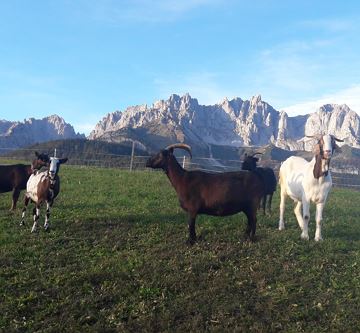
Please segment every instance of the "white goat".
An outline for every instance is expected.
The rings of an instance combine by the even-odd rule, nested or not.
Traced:
[[[331,135],[318,136],[318,142],[315,148],[315,157],[309,162],[302,158],[293,156],[289,158],[281,165],[279,175],[279,180],[281,191],[279,230],[283,230],[285,226],[284,220],[285,202],[287,196],[294,200],[296,204],[294,211],[299,225],[302,231],[301,238],[307,240],[309,239],[308,230],[308,225],[310,218],[310,200],[316,204],[316,226],[315,241],[322,240],[321,228],[322,214],[327,197],[332,185],[332,180],[329,168],[330,160],[334,151],[337,146],[335,141],[343,141]]]

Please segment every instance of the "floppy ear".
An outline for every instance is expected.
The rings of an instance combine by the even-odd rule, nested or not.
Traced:
[[[68,158],[61,158],[63,159],[59,159],[59,163],[62,164],[67,162],[68,160]]]
[[[39,157],[39,154],[36,150],[35,152],[35,156],[38,157]]]
[[[319,143],[317,144],[313,147],[313,151],[315,155],[320,154],[320,144]]]

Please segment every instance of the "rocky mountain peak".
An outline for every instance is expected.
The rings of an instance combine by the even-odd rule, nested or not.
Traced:
[[[80,138],[84,138],[84,135],[76,134],[73,127],[69,124],[65,122],[65,120],[57,115],[54,115],[40,119],[31,118],[26,119],[22,122],[18,122],[0,121],[0,147],[4,147],[11,148],[27,146],[37,142],[42,142],[59,139]]]
[[[308,149],[301,140],[306,135],[312,135],[322,133],[328,133],[333,134],[340,138],[348,137],[347,142],[357,147],[357,143],[360,132],[360,123],[359,116],[345,105],[327,104],[322,106],[313,114],[291,117],[284,111],[279,112],[266,102],[262,100],[261,95],[256,95],[247,100],[243,100],[237,97],[230,100],[226,98],[214,105],[199,105],[197,99],[193,98],[188,94],[181,96],[174,94],[167,100],[161,100],[154,103],[151,108],[137,106],[131,107],[120,113],[110,114],[97,124],[89,139],[98,139],[109,137],[111,133],[129,128],[134,129],[141,129],[159,138],[166,138],[170,142],[178,140],[194,144],[207,145],[211,144],[232,146],[253,145],[265,145],[271,143],[281,148],[293,150]]]
[[[262,101],[261,96],[259,93],[258,95],[254,95],[251,99],[250,101],[251,105],[257,105],[261,103]]]

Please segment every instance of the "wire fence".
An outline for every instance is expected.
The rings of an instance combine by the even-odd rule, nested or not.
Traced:
[[[110,168],[114,168],[133,171],[146,169],[146,162],[150,156],[146,155],[135,155],[133,150],[131,155],[124,155],[109,153],[96,153],[92,152],[88,154],[84,153],[82,157],[70,156],[67,165],[89,167]],[[237,171],[241,170],[242,160],[230,160],[212,158],[198,157],[194,157],[191,159],[186,155],[176,155],[179,162],[186,170],[198,170],[215,173],[224,172]],[[360,190],[360,169],[355,166],[347,165],[340,166],[338,162],[335,166],[331,167],[331,173],[334,187],[349,188]],[[34,149],[17,149],[15,155],[12,149],[4,148],[0,148],[0,164],[8,164],[17,161],[23,163],[27,161],[31,161],[34,157]],[[282,162],[270,160],[260,160],[257,166],[264,167],[272,167],[277,177],[281,163]],[[63,156],[60,151],[57,156]]]

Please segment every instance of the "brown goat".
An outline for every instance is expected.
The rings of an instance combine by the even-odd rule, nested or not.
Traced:
[[[28,180],[32,173],[44,166],[48,165],[50,161],[48,155],[42,153],[42,155],[35,151],[36,159],[33,160],[31,165],[18,164],[12,165],[0,165],[0,193],[8,192],[13,191],[12,196],[12,201],[11,210],[15,210],[16,206],[21,190],[25,189]]]
[[[27,206],[30,200],[34,202],[35,206],[33,210],[33,215],[34,223],[31,232],[36,231],[38,221],[40,213],[40,206],[45,202],[47,206],[44,228],[47,231],[49,227],[50,209],[53,204],[54,200],[57,196],[60,190],[60,179],[58,175],[58,172],[61,164],[65,163],[68,159],[66,158],[61,159],[54,157],[50,157],[50,163],[49,170],[41,172],[31,175],[27,183],[27,191],[25,195],[25,205],[22,212],[22,217],[20,225],[23,225]]]
[[[182,168],[177,161],[173,153],[175,148],[180,148],[186,150],[191,155],[191,149],[188,145],[182,144],[175,144],[167,147],[148,159],[146,166],[155,169],[159,168],[164,170],[176,192],[181,206],[189,215],[188,225],[189,231],[189,241],[191,245],[196,241],[195,222],[198,214],[204,214],[218,216],[223,216],[232,215],[239,212],[244,212],[248,220],[248,224],[246,233],[250,240],[254,240],[256,229],[256,214],[259,203],[263,195],[263,184],[261,180],[255,173],[248,171],[229,172],[217,174],[198,171],[187,171]]]

